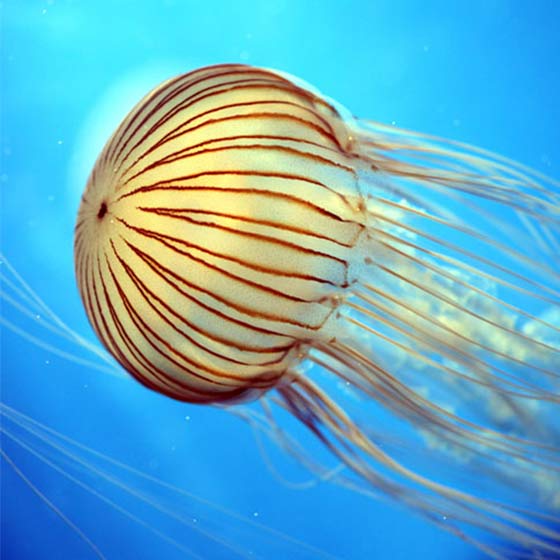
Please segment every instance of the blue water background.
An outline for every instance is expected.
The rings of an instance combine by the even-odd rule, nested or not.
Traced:
[[[331,1],[203,2],[177,1],[147,2],[10,0],[1,3],[1,130],[2,250],[25,279],[66,323],[90,340],[94,340],[75,287],[72,258],[73,222],[85,178],[108,133],[146,91],[163,79],[210,63],[240,62],[280,69],[299,76],[349,108],[354,114],[480,145],[560,178],[560,1],[399,1],[339,2]],[[6,330],[2,332],[2,402],[85,444],[259,523],[344,559],[475,559],[481,556],[469,546],[407,512],[326,482],[305,490],[295,490],[279,482],[267,466],[249,427],[224,411],[172,402],[130,381],[116,380],[62,359]],[[111,559],[238,558],[233,550],[215,542],[223,537],[245,555],[268,559],[321,557],[263,528],[240,521],[194,499],[146,487],[157,504],[165,504],[187,520],[187,528],[115,490],[112,485],[57,460],[59,464],[145,523],[137,523],[60,475],[5,438],[2,446],[28,478]],[[2,465],[2,560],[94,559],[92,551],[4,463]],[[293,482],[310,479],[306,472],[268,445],[268,456],[277,469]],[[12,308],[4,304],[5,316],[51,344],[60,344],[57,338],[22,320]],[[192,550],[189,555],[150,530],[150,526]],[[139,481],[126,481],[137,489]]]

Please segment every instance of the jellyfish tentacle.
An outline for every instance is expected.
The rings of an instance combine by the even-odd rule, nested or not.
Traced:
[[[71,474],[68,467],[75,467],[77,471],[91,473],[162,514],[223,547],[238,558],[259,558],[254,551],[248,552],[221,536],[204,527],[203,524],[193,522],[182,510],[176,510],[157,501],[147,492],[128,484],[119,472],[133,476],[144,482],[148,482],[171,493],[175,498],[184,497],[196,504],[209,508],[225,516],[266,534],[300,550],[304,550],[316,558],[335,560],[335,556],[253,519],[245,516],[156,477],[91,448],[49,427],[1,402],[0,415],[17,429],[18,433],[3,422],[1,430],[18,445],[23,448],[71,482],[153,533],[190,557],[198,559],[202,557],[189,547],[152,526],[141,518],[99,492],[91,485]],[[45,449],[43,450],[32,442],[31,438],[36,438]],[[58,460],[57,456],[63,457],[63,462]]]
[[[488,453],[481,446],[473,447],[472,442],[477,442],[488,445],[488,449],[503,451],[505,456],[493,456],[492,461],[508,466],[508,457],[523,458],[523,445],[529,444],[532,449],[531,464],[542,466],[547,469],[560,470],[560,466],[555,466],[550,460],[549,454],[557,455],[558,450],[554,447],[538,441],[530,441],[510,435],[505,435],[495,432],[504,442],[495,441],[487,437],[491,430],[484,429],[482,433],[476,433],[477,425],[455,415],[431,402],[427,401],[420,395],[414,392],[403,393],[397,391],[400,384],[385,371],[370,363],[369,367],[374,368],[376,373],[372,374],[363,373],[347,359],[337,354],[335,364],[326,357],[333,352],[324,352],[324,356],[314,353],[309,356],[311,360],[325,370],[329,371],[352,387],[354,387],[391,410],[396,416],[401,417],[415,426],[420,422],[424,430],[437,434],[437,437],[450,443],[456,448],[474,455],[485,457]],[[376,432],[374,438],[377,442],[387,440],[386,435]],[[409,444],[409,454],[422,453],[417,447]],[[527,467],[519,466],[520,471],[527,471]],[[544,459],[538,460],[535,450]],[[399,441],[400,448],[404,445],[405,441]],[[511,441],[514,445],[506,446]],[[461,428],[462,423],[466,428]],[[521,452],[516,451],[516,446]]]
[[[18,312],[18,321],[12,321],[5,316],[0,316],[0,324],[18,336],[38,347],[63,359],[117,378],[123,378],[124,374],[117,366],[112,357],[98,345],[91,343],[71,328],[57,315],[53,311],[25,281],[10,261],[4,254],[0,253],[1,266],[3,270],[0,274],[0,299]],[[41,329],[52,334],[62,342],[70,342],[78,351],[67,350],[63,344],[46,342],[42,336]],[[79,351],[86,351],[94,356],[97,361],[81,356]],[[19,322],[22,318],[26,320],[30,320],[34,330],[25,327],[25,321]]]
[[[358,119],[356,132],[365,146],[376,146],[383,155],[385,151],[397,154],[402,151],[412,151],[415,157],[431,161],[427,168],[434,169],[433,163],[449,166],[460,174],[468,170],[479,179],[486,177],[498,180],[498,188],[501,180],[513,184],[517,187],[534,194],[537,200],[544,200],[553,204],[549,209],[558,220],[558,206],[559,198],[552,189],[560,189],[560,182],[539,171],[496,153],[467,143],[365,119]]]
[[[153,527],[138,516],[120,506],[114,501],[101,494],[92,486],[80,480],[63,469],[48,458],[45,454],[30,446],[8,429],[2,427],[1,432],[12,441],[68,480],[86,491],[128,518],[154,533],[160,538],[177,548],[189,556],[198,560],[202,560],[202,557],[180,544],[179,542]],[[56,512],[64,522],[68,524],[66,516],[52,504],[48,498],[44,497],[45,501],[49,507],[54,507]],[[140,498],[139,492],[132,491],[133,494]],[[80,530],[72,524],[71,527],[74,530]],[[90,540],[86,538],[86,543],[90,545]],[[97,469],[96,474],[102,474]],[[81,530],[77,535],[82,536]],[[108,477],[102,475],[102,477],[108,479]],[[105,558],[103,555],[99,558]]]
[[[407,319],[406,315],[417,316],[427,322],[444,330],[448,334],[467,342],[473,346],[511,361],[519,365],[529,365],[526,361],[510,356],[459,332],[451,326],[446,325],[441,321],[424,313],[384,292],[368,286],[368,290],[377,295],[381,295],[383,299],[392,300],[397,308],[392,309],[366,293],[355,291],[355,295],[364,301],[367,307],[349,301],[347,306],[383,322],[395,330],[415,340],[420,344],[433,350],[437,349],[438,353],[442,356],[464,365],[469,365],[473,372],[484,372],[484,377],[501,382],[512,389],[502,391],[515,396],[534,398],[538,397],[560,402],[560,398],[552,393],[548,393],[529,381],[513,375],[496,366],[490,368],[485,360],[470,354],[459,345],[445,340],[435,333],[431,333],[412,318]],[[477,378],[445,366],[440,366],[447,372],[483,385],[489,385],[483,379]],[[544,368],[537,367],[534,369],[548,375],[557,376],[553,372]],[[528,393],[514,392],[513,388],[526,389]],[[423,360],[430,360],[419,352],[418,357]],[[405,325],[407,329],[397,325],[396,321]],[[380,311],[386,314],[385,319],[380,315]],[[491,374],[491,369],[495,370],[497,374]],[[505,381],[508,377],[514,381]],[[534,392],[530,393],[531,388]]]
[[[359,122],[348,124],[363,147],[363,159],[367,162],[374,162],[380,174],[393,179],[390,185],[394,193],[418,202],[418,208],[407,206],[401,211],[420,214],[424,208],[431,208],[430,215],[423,212],[425,218],[439,224],[444,217],[447,228],[462,228],[470,237],[481,239],[500,248],[526,266],[545,268],[549,277],[559,279],[558,262],[560,255],[560,196],[552,190],[560,188],[558,182],[504,158],[470,146],[439,138],[384,126],[377,123]],[[463,215],[466,208],[476,213],[477,221],[485,224],[484,229],[470,227],[454,214],[449,214],[450,202],[460,205]],[[500,208],[509,208],[516,221],[510,224],[496,211]],[[531,258],[537,246],[548,259]],[[488,192],[499,191],[502,195],[494,201],[488,200]],[[398,205],[398,200],[381,197],[381,203]],[[535,242],[525,254],[518,249],[528,247],[528,240]],[[487,234],[497,228],[501,231],[499,236]]]
[[[53,311],[25,281],[7,257],[0,251],[0,266],[8,272],[0,274],[0,285],[4,285],[14,293],[15,298],[10,297],[3,289],[0,293],[2,298],[15,307],[23,314],[35,319],[46,329],[73,342],[81,348],[86,349],[108,364],[114,364],[113,358],[99,346],[88,341],[71,328],[57,315]]]
[[[556,303],[557,299],[551,299],[551,296],[560,297],[560,292],[509,267],[504,266],[492,260],[449,241],[440,236],[432,235],[426,231],[407,223],[407,214],[424,218],[437,224],[466,235],[465,240],[470,237],[480,239],[490,247],[498,249],[531,267],[543,268],[549,276],[549,281],[560,278],[560,273],[549,263],[537,261],[504,244],[494,240],[469,228],[463,228],[447,220],[439,219],[433,215],[421,210],[376,196],[376,203],[398,209],[401,213],[398,221],[385,213],[368,208],[368,214],[375,219],[372,226],[375,231],[383,231],[383,227],[375,227],[384,223],[400,230],[406,231],[413,235],[415,239],[424,239],[435,246],[428,252],[433,256],[445,261],[450,261],[459,268],[474,270],[473,267],[453,257],[453,253],[463,256],[487,266],[489,270],[494,270],[494,273],[481,271],[486,277],[522,293],[526,293]],[[519,280],[529,285],[549,293],[549,297],[540,293],[515,284],[513,280]],[[505,274],[506,278],[500,277],[497,273]],[[446,255],[445,250],[451,252]]]
[[[38,496],[41,501],[50,509],[90,548],[97,558],[101,560],[106,560],[106,556],[101,551],[95,543],[72,521],[40,490],[36,486],[24,473],[3,449],[0,449],[0,455],[4,461],[8,464],[29,489]],[[7,436],[10,437],[9,433],[0,428],[0,431]]]
[[[336,343],[320,348],[324,355],[330,356],[347,368],[345,378],[375,399],[382,398],[384,405],[392,409],[395,414],[402,416],[413,424],[420,423],[427,430],[437,430],[438,436],[449,439],[456,445],[465,446],[469,441],[482,447],[465,447],[481,455],[493,449],[506,454],[552,470],[560,470],[558,462],[558,448],[540,441],[502,433],[490,427],[481,425],[453,413],[434,402],[426,399],[417,391],[406,386],[396,377],[365,354],[338,340]]]
[[[438,277],[447,281],[451,281],[458,286],[504,308],[513,313],[518,314],[553,331],[560,332],[560,325],[555,325],[528,311],[493,294],[462,278],[456,274],[452,274],[450,270],[434,263],[426,257],[436,257],[442,261],[451,265],[456,265],[458,269],[462,269],[467,272],[474,272],[474,269],[465,267],[465,265],[445,255],[436,253],[408,240],[399,238],[394,234],[379,228],[371,227],[371,231],[378,237],[385,238],[386,242],[378,239],[377,242],[390,252],[418,267],[429,270]],[[423,291],[445,301],[451,306],[458,307],[466,313],[474,316],[478,319],[520,337],[527,338],[523,333],[516,331],[506,324],[500,324],[491,317],[478,314],[459,302],[450,298],[442,291],[435,291],[427,285],[416,282],[410,278],[406,278],[408,282]],[[481,274],[484,278],[497,283],[504,283],[501,279],[482,272]],[[555,348],[539,340],[533,340],[534,344],[551,349]],[[382,270],[399,277],[402,281],[403,276],[386,267]],[[534,292],[524,292],[531,296]],[[511,285],[513,289],[518,289],[515,285]]]
[[[384,453],[331,398],[314,383],[303,377],[299,377],[291,384],[278,389],[283,404],[305,424],[339,458],[376,488],[417,510],[436,523],[474,544],[497,558],[506,558],[490,547],[469,536],[452,523],[465,524],[482,529],[502,538],[529,548],[537,557],[542,552],[560,553],[560,534],[539,522],[524,517],[502,504],[491,502],[431,481],[404,467]],[[416,484],[432,495],[427,495],[421,490],[416,490],[388,478],[357,454],[353,446],[362,451],[369,457],[404,479]]]
[[[320,483],[334,479],[346,466],[341,462],[331,468],[327,468],[307,454],[300,443],[283,429],[275,419],[271,404],[277,401],[273,396],[269,400],[265,394],[258,400],[265,414],[261,414],[247,406],[226,406],[227,411],[248,423],[252,428],[262,458],[271,474],[285,486],[291,489],[300,490],[306,490],[316,486]],[[267,437],[313,474],[313,478],[300,482],[288,480],[279,471],[266,451],[262,435]]]

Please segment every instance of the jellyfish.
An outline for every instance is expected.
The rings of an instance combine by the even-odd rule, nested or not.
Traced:
[[[354,117],[348,110],[297,78],[272,70],[234,64],[205,67],[169,80],[147,95],[123,121],[101,152],[83,194],[75,229],[75,273],[87,316],[100,341],[125,370],[145,386],[176,400],[236,409],[254,427],[272,432],[278,443],[316,473],[324,473],[324,466],[282,427],[281,414],[289,414],[301,422],[348,471],[339,480],[358,491],[391,498],[498,559],[518,555],[544,559],[560,554],[559,406],[560,396],[560,206],[554,181],[530,169],[480,149]],[[440,461],[450,465],[451,477],[469,469],[482,480],[483,491],[477,493],[433,476]],[[385,429],[387,415],[395,418],[414,446],[396,444]],[[263,412],[257,414],[243,403],[258,401]]]

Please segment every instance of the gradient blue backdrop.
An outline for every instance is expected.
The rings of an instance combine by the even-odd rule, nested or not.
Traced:
[[[72,256],[73,221],[86,175],[107,135],[138,99],[162,79],[206,64],[238,61],[285,70],[306,80],[359,115],[481,145],[560,178],[560,111],[560,1],[333,1],[273,0],[260,2],[9,0],[1,3],[1,129],[2,251],[46,302],[75,330],[93,341],[74,283]],[[265,463],[249,427],[223,411],[174,403],[130,381],[116,380],[59,358],[4,329],[2,336],[2,402],[94,448],[265,526],[347,560],[428,558],[436,560],[480,558],[475,550],[406,512],[325,482],[300,491],[279,482]],[[92,484],[101,495],[142,519],[143,526],[77,486],[4,438],[3,448],[36,486],[94,541],[109,559],[240,558],[321,558],[319,553],[304,549],[282,536],[234,518],[209,505],[150,486],[142,488],[161,507],[169,507],[186,519],[187,527],[119,492],[110,484],[64,464],[67,471]],[[6,463],[2,463],[2,559],[9,560],[94,558],[91,550],[30,490]],[[306,472],[267,444],[267,452],[274,466],[293,482],[310,479]],[[23,319],[5,303],[4,316],[53,345],[58,339]],[[189,555],[149,529],[153,528],[191,550]],[[132,488],[141,488],[138,480],[124,479]],[[218,544],[225,538],[236,550]]]

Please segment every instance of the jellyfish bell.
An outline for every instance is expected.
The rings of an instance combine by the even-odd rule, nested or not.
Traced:
[[[244,411],[252,425],[271,425],[280,442],[312,469],[321,469],[314,457],[285,434],[278,415],[283,411],[293,415],[357,476],[343,480],[358,491],[384,493],[499,558],[510,554],[479,539],[477,528],[522,549],[522,554],[537,558],[558,554],[558,457],[559,285],[559,205],[554,182],[512,162],[472,148],[359,119],[306,84],[285,74],[241,65],[222,65],[200,69],[167,81],[140,102],[117,129],[101,153],[84,192],[75,231],[75,272],[87,315],[100,340],[123,367],[144,385],[180,401],[226,405],[259,398],[264,413],[260,416]],[[511,491],[511,501],[502,505],[440,481],[429,463],[416,471],[414,454],[392,454],[384,444],[384,425],[364,423],[331,382],[339,379],[361,398],[360,407],[383,409],[402,421],[438,460],[445,455]]]
[[[200,71],[167,83],[138,108],[109,142],[95,167],[84,196],[76,228],[76,271],[82,296],[95,330],[118,360],[145,383],[172,397],[194,402],[227,400],[247,391],[253,396],[276,385],[292,364],[299,362],[309,342],[333,338],[336,330],[335,308],[356,267],[354,254],[362,243],[364,217],[356,174],[349,164],[348,137],[337,111],[321,99],[269,71],[239,73],[239,68],[219,67],[208,72]],[[106,304],[115,310],[112,320],[104,310]],[[129,331],[148,338],[136,341]],[[98,277],[108,289],[96,286]],[[339,125],[336,132],[328,117]]]

